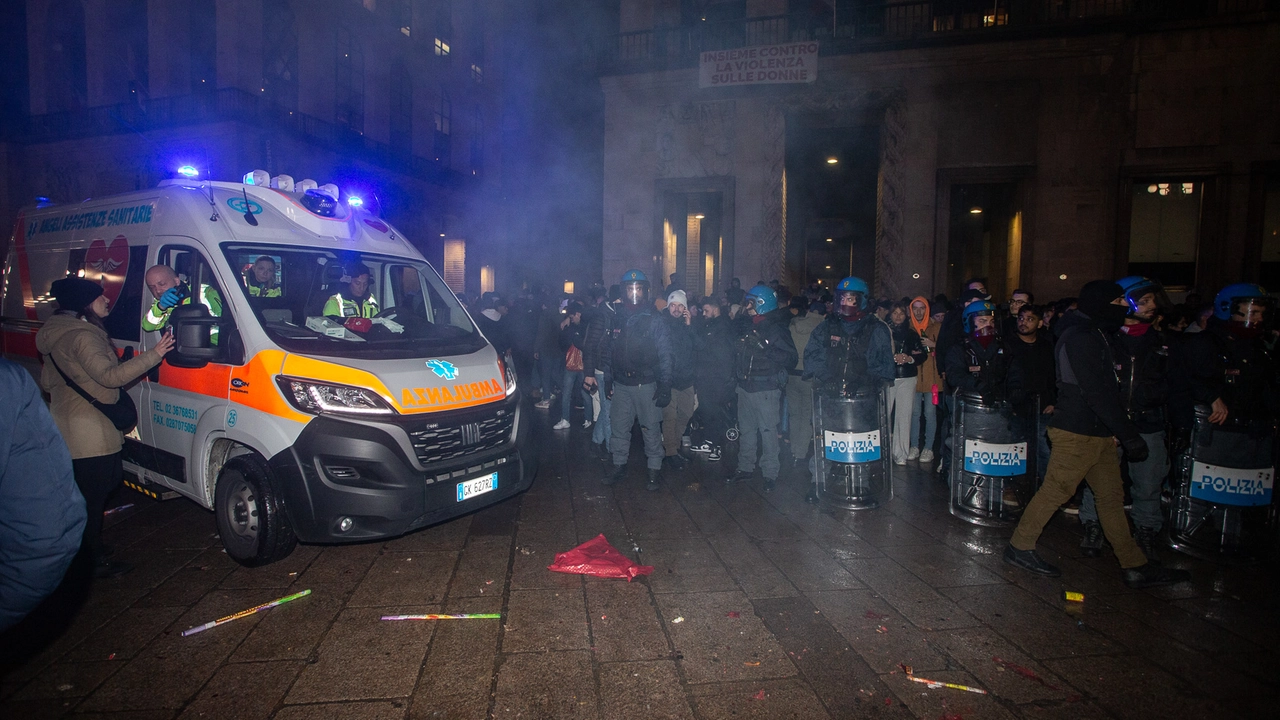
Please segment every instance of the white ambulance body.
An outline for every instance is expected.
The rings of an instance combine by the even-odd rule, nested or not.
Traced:
[[[248,565],[269,563],[287,555],[297,542],[357,541],[393,536],[469,512],[525,490],[537,469],[529,441],[530,409],[522,407],[513,370],[485,339],[451,291],[415,248],[387,222],[338,200],[336,188],[291,192],[261,186],[266,173],[256,173],[259,185],[172,179],[151,190],[63,206],[33,207],[20,214],[11,243],[0,304],[4,356],[40,372],[34,334],[57,307],[48,291],[56,279],[75,273],[102,283],[113,310],[104,323],[123,356],[141,352],[160,339],[142,326],[154,300],[144,281],[145,269],[161,263],[175,269],[187,295],[217,300],[183,303],[168,318],[178,343],[160,366],[127,389],[139,408],[139,424],[125,439],[125,466],[141,483],[171,489],[214,511],[223,544],[233,559]],[[323,316],[324,303],[349,285],[348,269],[361,263],[371,271],[371,295],[381,310],[366,328]],[[260,283],[252,267],[266,257],[276,276]]]

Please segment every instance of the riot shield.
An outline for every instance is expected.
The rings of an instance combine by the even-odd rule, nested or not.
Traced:
[[[892,498],[892,467],[889,456],[888,420],[884,392],[877,388],[858,391],[848,396],[836,396],[818,392],[814,398],[814,476],[816,495],[825,504],[849,510],[873,509]]]
[[[1181,552],[1201,559],[1233,561],[1259,559],[1274,552],[1277,510],[1272,491],[1276,460],[1276,428],[1234,424],[1230,418],[1224,425],[1209,424],[1210,407],[1197,404],[1189,444],[1176,456],[1172,481],[1173,498],[1170,508],[1169,546]]]
[[[1036,490],[1037,439],[1040,431],[1037,397],[1030,398],[1023,412],[1016,412],[1010,402],[987,400],[975,394],[956,393],[954,405],[949,483],[951,496],[950,511],[952,515],[978,525],[997,527],[1015,524]]]

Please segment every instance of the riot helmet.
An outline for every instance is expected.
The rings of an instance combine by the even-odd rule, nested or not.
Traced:
[[[1172,306],[1163,287],[1159,281],[1141,276],[1129,276],[1115,281],[1123,289],[1123,295],[1128,311],[1126,317],[1145,323],[1153,322],[1158,311]]]
[[[647,301],[650,285],[646,275],[640,270],[632,269],[623,274],[620,283],[624,305],[635,307],[642,305]]]
[[[1263,325],[1274,303],[1264,288],[1259,285],[1250,283],[1236,283],[1223,288],[1216,296],[1213,305],[1215,318],[1228,323],[1227,327],[1231,333],[1240,337],[1255,337],[1261,333]]]
[[[775,291],[768,286],[762,284],[755,286],[748,291],[745,297],[746,307],[751,314],[762,315],[777,309],[778,303]]]
[[[837,284],[835,292],[835,313],[840,317],[849,321],[855,321],[861,319],[866,313],[868,306],[869,289],[865,281],[856,277],[846,277]]]
[[[977,340],[985,347],[993,340],[996,334],[995,307],[990,301],[985,300],[972,303],[964,308],[962,317],[965,332]]]

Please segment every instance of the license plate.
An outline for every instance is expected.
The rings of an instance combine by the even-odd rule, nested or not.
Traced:
[[[492,491],[498,487],[498,474],[495,472],[482,477],[464,481],[457,485],[457,501],[461,502],[478,495]]]

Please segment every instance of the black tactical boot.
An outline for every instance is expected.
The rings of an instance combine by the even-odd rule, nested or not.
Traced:
[[[626,470],[626,464],[622,465],[615,465],[612,473],[601,480],[601,483],[606,486],[611,486],[621,482],[625,478]]]
[[[1086,521],[1082,523],[1084,531],[1084,536],[1080,545],[1081,554],[1086,557],[1092,558],[1096,558],[1101,556],[1103,548],[1109,544],[1106,540],[1100,523],[1091,521]]]
[[[755,473],[751,471],[738,471],[727,476],[725,480],[726,484],[731,484],[749,481]]]
[[[1156,538],[1158,534],[1157,530],[1145,527],[1138,527],[1134,536],[1134,540],[1147,558],[1150,563],[1160,564],[1156,549]]]
[[[1062,574],[1059,569],[1041,558],[1035,550],[1019,550],[1008,544],[1005,549],[1003,555],[1003,562],[1042,576],[1053,577],[1058,577]]]
[[[1185,582],[1191,579],[1189,572],[1185,570],[1165,568],[1153,562],[1149,562],[1141,567],[1122,570],[1122,577],[1124,582],[1128,587],[1136,589]]]
[[[660,490],[662,477],[661,471],[657,469],[649,469],[648,471],[646,489],[651,492]]]
[[[771,492],[775,489],[776,485],[775,480],[766,478],[763,483],[763,491],[767,493]]]

